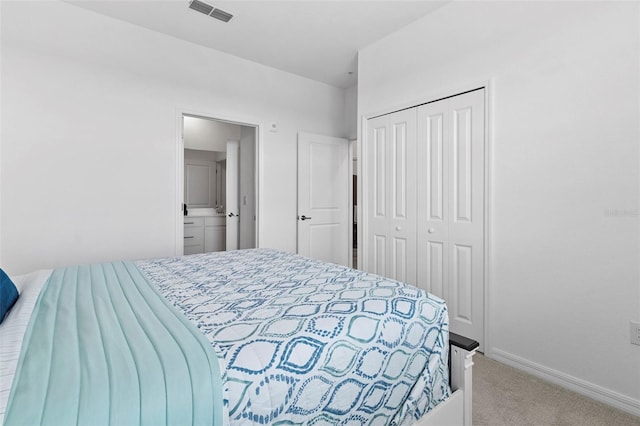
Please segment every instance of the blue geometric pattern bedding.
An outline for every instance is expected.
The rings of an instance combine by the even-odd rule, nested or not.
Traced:
[[[274,250],[254,249],[142,261],[135,263],[167,299],[178,307],[203,332],[218,354],[224,385],[224,404],[231,424],[410,424],[450,395],[448,372],[448,319],[446,307],[442,300],[415,287],[352,269]]]

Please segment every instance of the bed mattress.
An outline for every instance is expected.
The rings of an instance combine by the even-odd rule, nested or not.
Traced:
[[[444,301],[415,287],[352,269],[274,250],[254,249],[139,261],[135,263],[141,274],[203,334],[213,347],[222,373],[224,422],[232,424],[311,424],[338,423],[369,424],[410,424],[449,396],[448,373],[448,318]],[[7,395],[0,386],[0,398]],[[0,326],[0,338],[5,326]]]

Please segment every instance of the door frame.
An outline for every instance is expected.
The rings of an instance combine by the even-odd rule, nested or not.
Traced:
[[[198,110],[179,106],[176,110],[176,125],[175,186],[174,210],[175,236],[175,256],[182,256],[184,252],[184,215],[182,209],[182,205],[184,198],[184,152],[183,129],[183,116],[186,115],[226,122],[238,125],[255,128],[255,175],[254,179],[255,191],[256,214],[255,247],[260,247],[263,211],[263,163],[263,145],[265,125],[262,121],[251,117],[228,116],[224,113]]]
[[[348,241],[349,241],[349,267],[354,268],[353,259],[353,243],[354,245],[353,236],[354,217],[353,188],[353,176],[357,176],[359,166],[358,163],[357,155],[354,157],[353,152],[354,143],[357,151],[358,146],[358,138],[353,139],[347,139],[348,141],[349,180],[348,184],[349,208],[349,229],[350,229]],[[353,163],[355,157],[356,160],[356,166],[355,169]],[[356,253],[357,259],[359,259],[359,251]],[[360,267],[360,262],[358,261],[356,266]],[[357,182],[360,179],[356,179]]]
[[[368,119],[448,98],[479,89],[485,89],[484,146],[484,260],[484,320],[483,343],[485,355],[491,358],[493,351],[490,341],[491,335],[491,279],[493,275],[492,262],[493,258],[492,247],[493,218],[492,214],[493,196],[493,107],[493,78],[487,78],[427,94],[411,101],[360,115],[359,140],[357,156],[359,160],[358,169],[358,224],[357,249],[358,263],[362,270],[369,270],[368,260],[364,254],[367,250],[364,236],[368,233],[367,217],[363,213],[369,195],[364,190],[363,186],[368,176],[370,165],[363,161],[367,154]]]

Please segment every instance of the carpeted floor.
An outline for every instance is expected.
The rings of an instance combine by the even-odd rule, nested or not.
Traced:
[[[577,426],[640,426],[640,417],[636,417],[545,381],[498,362],[489,359],[478,353],[474,358],[473,377],[473,424],[479,426],[483,425],[492,426],[558,425]]]

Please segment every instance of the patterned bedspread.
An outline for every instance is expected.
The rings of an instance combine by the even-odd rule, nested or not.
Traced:
[[[136,262],[137,266],[159,289],[162,294],[186,314],[214,345],[223,374],[225,405],[231,424],[410,424],[449,396],[448,375],[448,319],[446,307],[442,300],[414,287],[367,273],[274,250],[256,249],[205,254]]]

